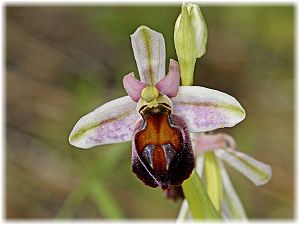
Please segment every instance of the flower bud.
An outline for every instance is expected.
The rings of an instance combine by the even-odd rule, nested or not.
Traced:
[[[195,4],[187,4],[183,3],[182,8],[182,12],[178,17],[175,24],[174,35],[175,48],[177,54],[180,67],[182,85],[192,85],[193,81],[193,75],[196,59],[201,57],[205,53],[206,49],[207,35],[207,28],[203,17],[200,10],[199,6]]]
[[[192,26],[194,31],[196,48],[196,54],[197,58],[199,58],[205,54],[206,50],[207,36],[208,36],[207,27],[203,16],[201,12],[200,7],[196,4],[188,4],[187,7]]]

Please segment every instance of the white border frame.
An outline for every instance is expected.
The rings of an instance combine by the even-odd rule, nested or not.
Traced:
[[[86,1],[80,0],[57,0],[47,1],[33,0],[29,1],[23,0],[4,0],[0,2],[1,6],[0,11],[0,35],[1,47],[0,51],[1,65],[0,72],[2,70],[0,98],[2,102],[2,108],[0,112],[0,121],[2,126],[0,130],[0,145],[2,149],[0,152],[0,160],[1,166],[0,179],[2,185],[0,185],[0,222],[3,223],[18,224],[22,221],[22,224],[43,223],[73,224],[76,223],[98,223],[101,221],[101,224],[128,223],[144,223],[151,224],[154,222],[144,221],[133,221],[127,220],[117,222],[105,220],[66,220],[65,221],[57,219],[41,220],[14,220],[7,221],[5,218],[5,204],[6,198],[5,193],[6,183],[6,157],[5,153],[6,143],[6,138],[5,134],[6,126],[5,115],[6,99],[5,58],[6,54],[5,37],[5,16],[5,7],[8,5],[39,5],[43,6],[54,5],[94,5],[98,4],[105,5],[132,5],[136,4],[159,5],[170,5],[181,4],[183,1],[163,1],[157,0],[137,1],[133,0],[127,1],[118,0],[104,1],[90,0]],[[284,1],[274,0],[267,1],[251,0],[233,0],[229,1],[213,0],[203,0],[199,2],[203,5],[227,5],[231,4],[248,5],[295,5],[295,29],[294,46],[296,47],[295,56],[295,80],[294,87],[296,96],[295,97],[295,115],[294,119],[296,124],[294,134],[295,132],[295,153],[294,170],[295,178],[294,176],[295,185],[294,189],[295,193],[295,211],[294,213],[295,217],[294,221],[284,220],[261,221],[257,220],[250,222],[257,224],[281,222],[285,224],[299,224],[299,218],[299,180],[296,174],[300,173],[298,164],[300,160],[299,147],[299,133],[297,132],[299,128],[300,122],[298,118],[299,108],[299,92],[297,87],[300,87],[299,70],[299,65],[300,61],[299,56],[299,46],[298,41],[300,24],[299,9],[298,11],[299,3],[295,0],[294,1],[288,0]],[[163,221],[158,223],[160,224],[170,223],[170,221]],[[221,223],[213,223],[217,225]]]

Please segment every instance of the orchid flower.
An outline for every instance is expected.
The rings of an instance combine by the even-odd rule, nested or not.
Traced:
[[[205,152],[214,151],[214,152],[218,158],[225,162],[230,166],[242,173],[244,175],[252,182],[257,186],[263,185],[267,183],[270,179],[272,174],[271,167],[268,165],[259,161],[244,153],[236,150],[236,144],[234,139],[229,135],[224,133],[212,134],[205,134],[194,134],[192,138],[194,145],[194,151],[196,156],[198,156]],[[197,170],[200,176],[202,169],[199,167],[203,166],[201,162]]]
[[[217,193],[219,190],[214,191],[214,195],[210,196],[214,204],[219,211],[221,211],[224,218],[246,219],[247,217],[241,202],[233,186],[224,166],[223,162],[224,162],[241,173],[257,186],[264,185],[271,179],[272,173],[270,165],[261,162],[244,153],[236,150],[236,144],[234,138],[229,135],[224,133],[210,134],[198,133],[200,134],[193,134],[191,138],[193,144],[193,148],[196,160],[196,171],[200,178],[210,179],[208,173],[204,173],[207,157],[206,153],[212,153],[216,158],[216,163],[219,169],[221,184],[214,184],[215,188],[220,185],[221,193]],[[182,221],[189,211],[189,207],[185,199],[184,200],[178,217],[178,221]],[[208,187],[207,189],[209,194],[211,193]],[[217,199],[218,203],[215,200],[217,195]]]
[[[179,86],[180,74],[178,63],[174,60],[170,60],[168,75],[165,74],[165,65],[166,55],[163,35],[145,26],[140,26],[131,36],[133,51],[139,74],[140,80],[136,79],[132,72],[123,77],[123,84],[128,95],[109,101],[83,117],[77,122],[69,137],[69,141],[72,145],[84,149],[99,145],[132,141],[132,170],[140,180],[150,187],[161,187],[164,191],[173,185],[179,185],[190,176],[195,164],[191,141],[190,132],[202,132],[214,130],[218,128],[234,126],[245,118],[245,111],[235,98],[223,92],[199,86]]]

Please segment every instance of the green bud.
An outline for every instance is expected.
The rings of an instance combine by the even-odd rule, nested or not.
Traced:
[[[187,4],[183,3],[181,13],[178,17],[175,24],[174,35],[175,48],[177,54],[180,67],[182,85],[193,85],[193,76],[196,59],[201,57],[205,53],[206,49],[207,35],[207,28],[202,14],[200,9],[198,5],[194,4]]]
[[[196,52],[197,58],[199,58],[205,54],[206,50],[206,46],[208,33],[206,24],[203,16],[201,12],[200,7],[196,4],[188,4],[187,7],[192,26],[194,31],[196,47]]]
[[[174,39],[175,47],[178,58],[180,68],[181,78],[182,85],[187,86],[193,84],[193,77],[194,67],[196,60],[196,49],[195,38],[193,29],[188,13],[187,7],[184,2],[182,6],[182,11],[177,20],[175,24]]]

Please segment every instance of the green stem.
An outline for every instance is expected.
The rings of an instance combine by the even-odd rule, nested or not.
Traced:
[[[201,180],[197,174],[195,170],[191,174],[190,178],[185,181],[182,185],[183,190],[185,197],[188,202],[190,210],[194,219],[221,219],[221,217],[214,207],[209,197],[206,192]]]
[[[206,184],[206,188],[208,195],[217,211],[220,212],[221,208],[222,196],[222,183],[219,165],[216,157],[214,152],[208,152],[204,154],[205,159],[204,162],[204,168]]]
[[[90,186],[90,190],[89,194],[91,199],[96,205],[99,211],[103,217],[113,219],[124,218],[124,215],[116,200],[115,200],[113,195],[99,180],[95,179],[94,179],[89,186]]]

